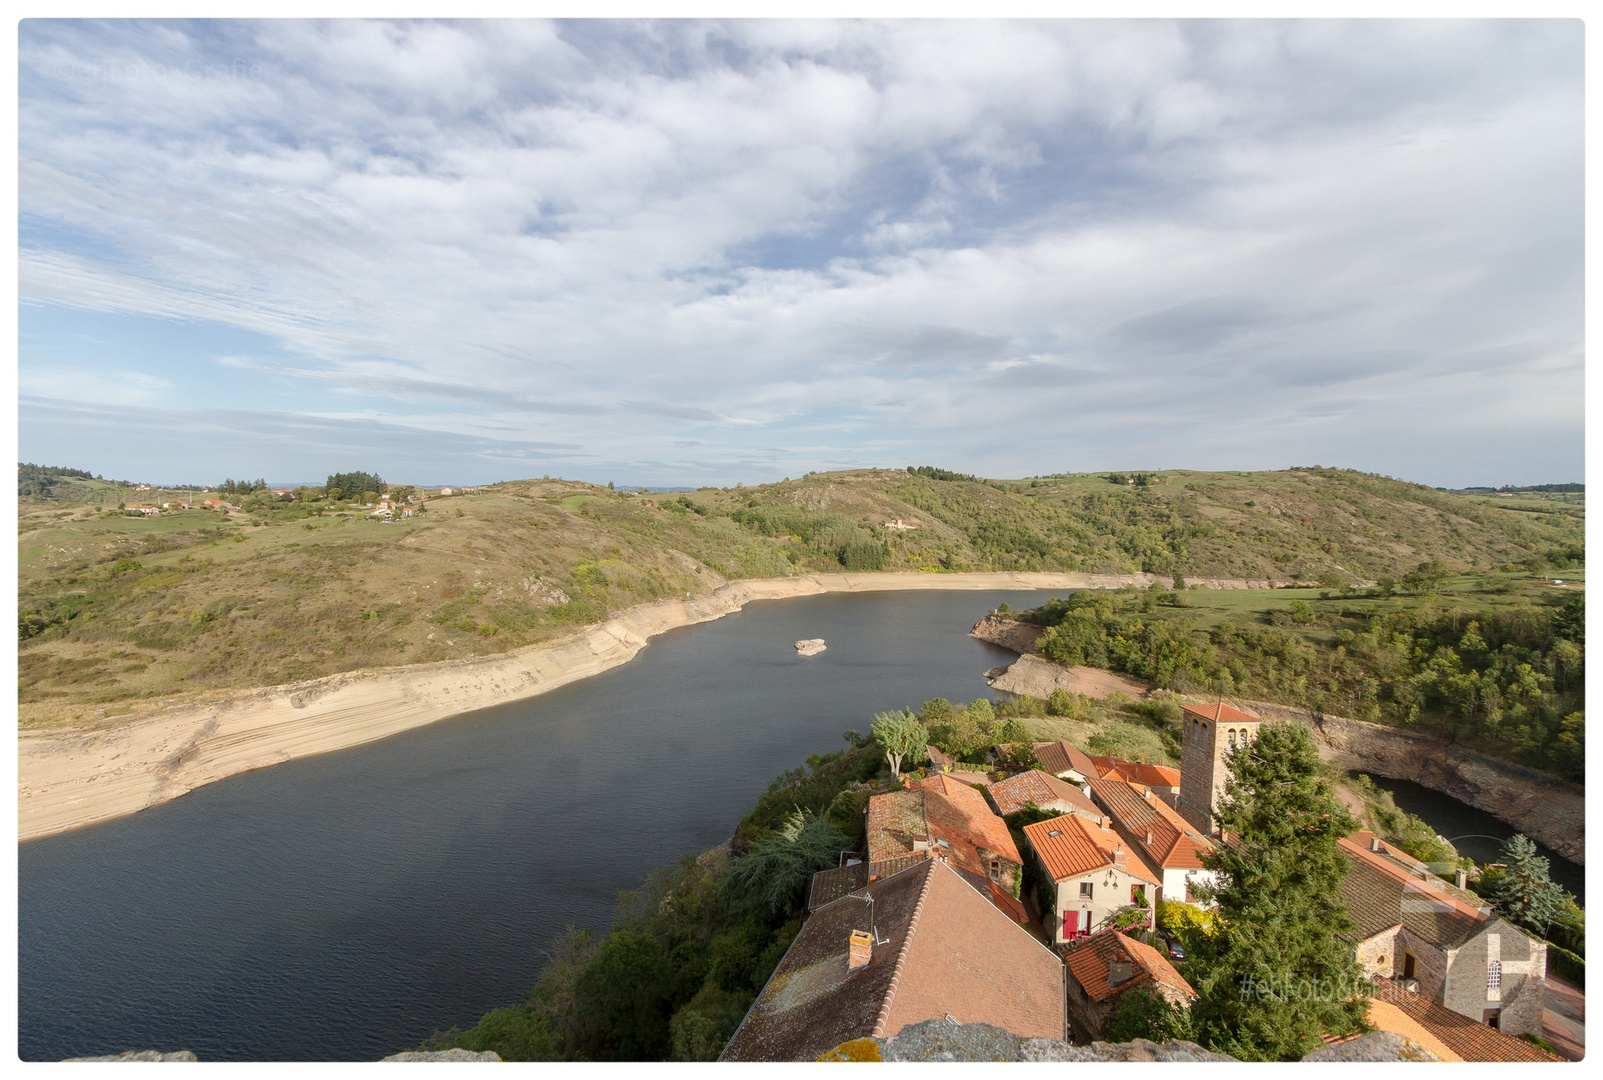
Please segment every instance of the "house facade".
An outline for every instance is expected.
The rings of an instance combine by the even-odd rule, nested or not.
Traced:
[[[1353,941],[1358,964],[1375,980],[1391,980],[1456,1014],[1512,1035],[1540,1034],[1545,997],[1546,945],[1485,907],[1477,907],[1458,890],[1431,875],[1412,873],[1403,863],[1350,837],[1339,842],[1352,868],[1342,883],[1343,898],[1359,930]]]
[[[1161,899],[1200,904],[1197,886],[1216,884],[1217,873],[1204,867],[1202,857],[1213,849],[1213,843],[1148,787],[1111,779],[1099,779],[1091,782],[1092,796],[1107,814],[1113,829],[1161,882]]]
[[[1108,829],[1078,815],[1068,814],[1024,826],[1026,841],[1052,888],[1038,891],[1037,903],[1053,943],[1063,944],[1082,939],[1110,926],[1114,915],[1134,905],[1146,910],[1145,924],[1150,926],[1160,882],[1139,860],[1128,853],[1119,837]]]

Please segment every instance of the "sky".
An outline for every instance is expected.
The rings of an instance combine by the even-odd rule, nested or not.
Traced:
[[[209,21],[33,21],[19,26],[18,434],[20,459],[156,483],[217,483],[226,476],[315,483],[332,471],[373,470],[398,483],[469,484],[547,475],[632,485],[761,483],[817,470],[928,464],[998,478],[1113,469],[1271,469],[1323,463],[1448,487],[1583,480],[1583,26],[1578,20],[1444,21]]]

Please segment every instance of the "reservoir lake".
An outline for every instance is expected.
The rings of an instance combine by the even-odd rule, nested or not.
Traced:
[[[814,754],[841,748],[845,729],[867,730],[873,713],[941,697],[964,702],[992,694],[981,673],[1015,655],[966,636],[973,623],[1003,600],[1020,609],[1042,603],[1051,591],[840,593],[753,604],[723,619],[662,634],[627,665],[543,695],[454,718],[362,746],[236,776],[129,817],[19,845],[18,937],[19,1055],[28,1061],[146,1049],[190,1049],[204,1060],[373,1060],[415,1046],[437,1029],[471,1026],[488,1009],[518,1001],[536,982],[547,946],[570,925],[606,929],[619,891],[638,886],[651,870],[725,841],[771,779]],[[1376,783],[1477,859],[1491,857],[1510,826],[1418,785],[1375,777]],[[1582,869],[1554,856],[1553,876],[1580,894]],[[829,645],[818,657],[798,657],[793,642],[818,636]]]
[[[449,719],[377,742],[232,777],[135,815],[20,845],[18,906],[19,1054],[25,1060],[53,1060],[136,1049],[193,1050],[201,1060],[373,1060],[417,1045],[437,1029],[471,1025],[490,1008],[517,1001],[535,984],[549,943],[569,925],[605,930],[620,890],[635,887],[654,869],[723,842],[773,778],[814,754],[841,748],[845,729],[868,730],[872,714],[938,697],[967,701],[992,694],[981,673],[1014,655],[966,636],[971,625],[1000,602],[1033,607],[1051,593],[954,591],[838,594],[754,603],[724,619],[659,635],[629,664],[541,696]],[[801,659],[795,640],[824,637],[828,651]]]

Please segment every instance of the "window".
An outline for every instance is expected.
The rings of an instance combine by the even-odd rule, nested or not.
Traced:
[[[1487,972],[1487,989],[1489,993],[1500,990],[1501,980],[1501,965],[1500,960],[1493,960],[1488,963]]]
[[[1236,747],[1236,733],[1234,729],[1228,731],[1228,740],[1227,744],[1230,751],[1234,751]]]
[[[1079,886],[1079,895],[1082,900],[1088,900],[1092,898],[1093,892],[1093,884],[1090,882],[1081,882]]]
[[[1144,886],[1138,885],[1131,886],[1130,903],[1145,907],[1145,899]]]

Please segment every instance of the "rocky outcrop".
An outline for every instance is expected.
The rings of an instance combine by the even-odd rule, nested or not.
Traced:
[[[1148,691],[1145,686],[1102,669],[1087,667],[1065,667],[1033,655],[1023,655],[1012,666],[986,671],[987,683],[994,689],[1006,693],[1047,699],[1057,688],[1095,698],[1104,698],[1117,691],[1135,699],[1141,698]]]
[[[1088,1045],[1075,1045],[1059,1040],[1022,1037],[985,1023],[958,1024],[949,1020],[930,1020],[905,1027],[892,1038],[855,1039],[820,1057],[820,1061],[973,1062],[1231,1062],[1238,1060],[1185,1041],[1156,1043],[1141,1039],[1125,1043],[1094,1042]],[[1322,1048],[1305,1057],[1304,1061],[1440,1061],[1438,1057],[1412,1040],[1389,1032],[1375,1031],[1348,1042]]]
[[[1301,1060],[1307,1062],[1439,1062],[1444,1060],[1413,1039],[1393,1032],[1376,1030],[1352,1040],[1324,1047],[1309,1054]]]
[[[1024,655],[1032,653],[1037,639],[1044,631],[1042,627],[993,614],[985,616],[970,630],[970,636]]]
[[[68,1062],[197,1062],[197,1057],[193,1052],[186,1050],[171,1052],[164,1052],[152,1050],[129,1051],[114,1055],[82,1057],[62,1059]]]
[[[454,1048],[442,1051],[410,1051],[400,1053],[383,1058],[381,1062],[501,1062],[502,1058],[493,1051],[475,1052],[460,1048]]]
[[[799,655],[805,657],[816,655],[826,650],[825,640],[821,638],[798,640],[794,646]]]
[[[1585,799],[1582,785],[1472,751],[1426,734],[1273,704],[1245,702],[1241,704],[1267,719],[1294,719],[1310,727],[1323,758],[1345,768],[1416,782],[1497,817],[1581,866],[1585,860]]]

